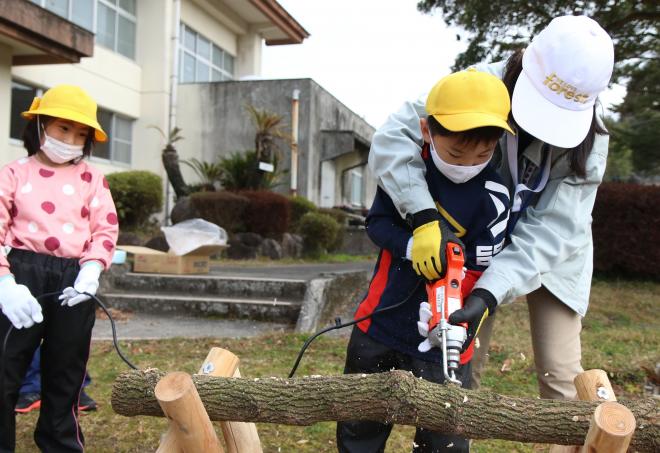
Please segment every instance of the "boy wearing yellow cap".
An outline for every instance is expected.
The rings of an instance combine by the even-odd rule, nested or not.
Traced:
[[[29,119],[23,137],[28,156],[17,160],[0,169],[0,244],[4,253],[0,254],[0,336],[3,341],[0,374],[0,451],[15,451],[15,407],[19,388],[36,349],[41,344],[42,403],[34,438],[40,451],[83,452],[84,439],[78,421],[78,404],[85,373],[95,316],[95,305],[89,300],[98,290],[100,273],[110,266],[118,234],[118,220],[108,184],[101,172],[88,164],[84,158],[89,156],[96,141],[104,141],[108,138],[96,119],[97,104],[77,86],[61,85],[48,90],[41,99],[37,98],[23,116]]]
[[[367,234],[381,249],[367,294],[357,308],[355,319],[366,318],[355,325],[347,349],[345,373],[372,373],[403,369],[432,382],[443,383],[442,352],[428,338],[429,307],[426,301],[425,280],[444,273],[445,263],[423,263],[415,269],[411,266],[411,255],[418,245],[413,242],[413,232],[417,225],[439,227],[446,239],[464,244],[466,273],[461,290],[466,297],[481,273],[504,245],[509,217],[509,202],[508,191],[490,164],[499,139],[505,130],[512,131],[506,121],[511,107],[506,86],[497,77],[477,71],[464,71],[452,74],[440,80],[431,90],[426,101],[427,117],[420,120],[422,134],[425,144],[421,152],[426,168],[426,181],[437,208],[426,213],[427,218],[408,221],[399,215],[391,198],[379,187],[367,219]],[[355,421],[337,423],[337,444],[340,452],[382,452],[393,425],[374,422]],[[414,441],[414,452],[468,452],[470,447],[466,438],[436,433],[418,427]],[[457,376],[464,388],[470,386],[470,363],[474,333],[469,331]],[[405,300],[399,307],[392,307]]]

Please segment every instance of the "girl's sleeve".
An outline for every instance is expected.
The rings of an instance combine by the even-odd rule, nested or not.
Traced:
[[[4,249],[8,228],[11,223],[14,195],[16,183],[15,182],[15,177],[12,170],[7,165],[0,170],[0,245],[3,249],[0,249],[0,277],[10,273],[9,263],[5,255]]]
[[[115,249],[119,231],[118,220],[115,207],[108,184],[104,176],[99,174],[95,186],[89,206],[90,216],[90,225],[91,235],[90,240],[86,243],[80,261],[81,266],[86,262],[95,260],[101,263],[106,270],[110,267]]]
[[[379,247],[390,251],[395,257],[406,258],[406,253],[409,240],[412,236],[412,232],[402,226],[402,221],[390,197],[379,187],[366,220],[366,228],[369,238]]]

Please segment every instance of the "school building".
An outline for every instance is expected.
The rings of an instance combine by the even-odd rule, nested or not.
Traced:
[[[100,123],[112,139],[96,147],[92,162],[106,173],[135,169],[151,171],[165,177],[160,155],[165,141],[157,129],[168,131],[173,123],[182,128],[185,139],[176,145],[182,159],[195,158],[212,161],[220,154],[254,148],[250,121],[242,110],[246,101],[258,107],[271,109],[285,117],[286,127],[290,129],[292,90],[301,90],[300,162],[298,166],[298,193],[326,206],[347,204],[364,207],[376,189],[366,176],[366,158],[373,128],[310,79],[300,79],[300,83],[260,80],[263,46],[301,44],[310,34],[276,0],[0,0],[0,145],[0,165],[24,155],[21,136],[25,122],[20,116],[34,98],[58,83],[80,84],[98,102]],[[320,121],[316,127],[315,105],[344,121]],[[251,90],[267,91],[266,104],[258,102]],[[283,161],[285,169],[289,167],[290,151],[287,147]],[[193,176],[184,167],[184,176]]]

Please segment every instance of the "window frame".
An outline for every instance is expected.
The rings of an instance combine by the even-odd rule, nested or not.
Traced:
[[[33,88],[35,91],[35,96],[42,97],[46,89],[40,86],[35,85],[29,82],[24,81],[19,79],[11,78],[10,83],[11,84],[10,88],[13,92],[13,84],[17,84],[26,87]],[[9,130],[8,136],[10,144],[19,146],[23,146],[23,142],[22,138],[15,138],[11,136],[12,123],[11,108],[15,97],[11,96],[10,103]],[[25,111],[29,109],[30,104],[23,109]]]
[[[135,119],[115,112],[110,110],[98,107],[100,108],[98,110],[111,115],[111,121],[110,130],[106,130],[108,137],[107,145],[109,148],[109,158],[95,156],[93,152],[90,158],[91,161],[120,167],[131,168],[133,161],[133,151],[134,127]],[[129,122],[130,128],[130,141],[114,137],[114,132],[116,128],[116,118],[118,117]],[[130,149],[130,163],[115,159],[115,142],[129,145]]]
[[[68,8],[67,17],[60,16],[58,13],[46,7],[46,0],[29,0],[33,3],[55,14],[80,27],[90,31],[95,34],[95,43],[133,61],[136,61],[137,45],[137,28],[138,24],[137,17],[137,12],[133,14],[125,10],[120,6],[118,0],[115,5],[106,0],[93,0],[92,23],[91,29],[84,27],[73,22],[73,4],[74,0],[68,0]],[[112,48],[100,43],[96,38],[98,31],[98,7],[99,3],[111,10],[116,14],[113,39],[114,39]],[[118,16],[120,15],[132,22],[135,27],[135,39],[133,43],[133,56],[128,56],[118,51],[118,34],[119,23]],[[137,9],[138,1],[136,0],[135,4]]]
[[[193,28],[189,26],[182,21],[180,25],[180,36],[177,44],[179,55],[179,72],[178,76],[180,84],[186,83],[210,83],[235,80],[234,74],[225,69],[225,56],[231,57],[231,68],[235,68],[235,57],[206,36],[198,32]],[[184,57],[187,55],[194,60],[194,80],[190,81],[184,81]],[[210,50],[208,58],[198,53],[197,44],[200,38],[206,41],[210,44]],[[201,63],[209,67],[208,80],[202,81],[198,79],[197,70],[198,63]],[[195,48],[194,51],[187,48],[185,42],[186,30],[194,35]],[[215,48],[221,52],[223,66],[218,66],[214,63],[213,59]],[[220,72],[221,80],[213,80],[214,71]]]

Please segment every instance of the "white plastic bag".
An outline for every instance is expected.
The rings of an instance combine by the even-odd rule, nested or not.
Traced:
[[[167,242],[170,247],[170,251],[176,255],[184,255],[202,246],[211,245],[226,245],[228,237],[226,232],[223,228],[202,219],[197,218],[184,221],[168,227],[161,227]]]

